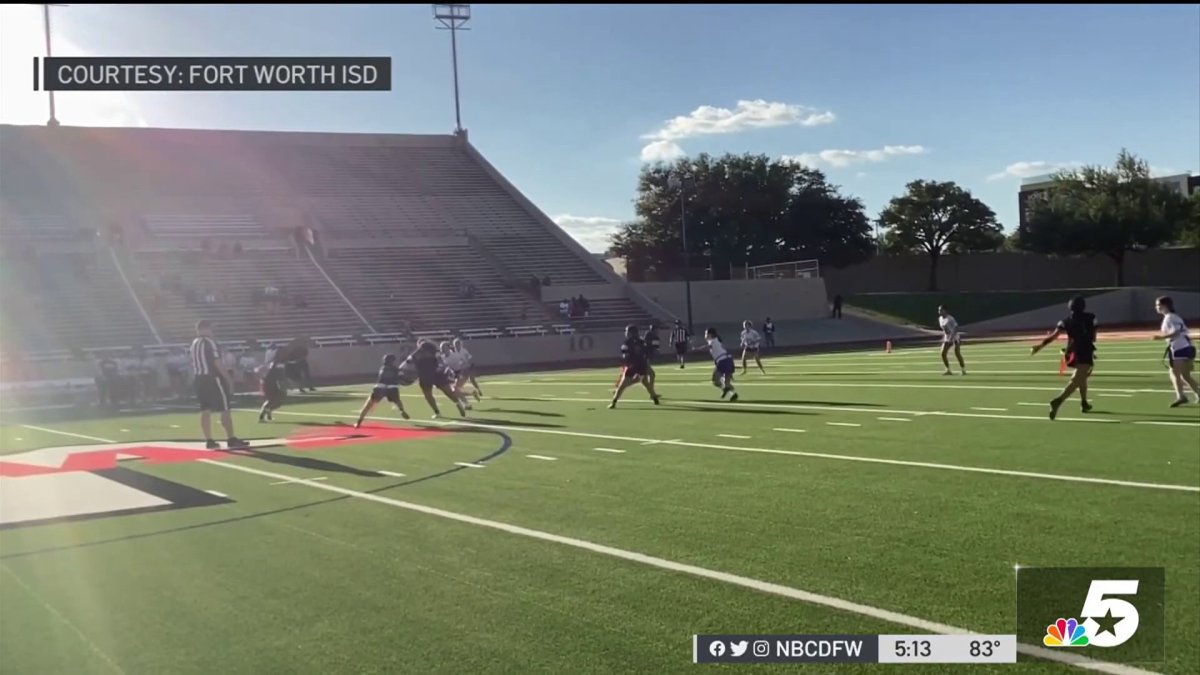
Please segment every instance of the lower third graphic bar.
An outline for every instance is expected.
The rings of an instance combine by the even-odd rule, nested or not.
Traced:
[[[1002,663],[1016,663],[1016,637],[1012,635],[817,635],[802,634],[798,635],[694,635],[693,640],[693,662],[698,663]]]

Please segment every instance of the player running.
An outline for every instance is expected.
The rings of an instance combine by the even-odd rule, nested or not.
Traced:
[[[705,331],[706,347],[698,347],[696,351],[708,350],[713,359],[714,367],[712,375],[712,384],[722,390],[721,399],[731,394],[730,402],[738,401],[738,395],[733,385],[733,381],[736,368],[733,357],[724,347],[720,337],[715,328],[710,327]]]
[[[939,325],[943,333],[941,351],[940,355],[945,368],[943,375],[952,375],[948,354],[952,346],[962,374],[966,376],[965,364],[961,352],[961,337],[957,321],[948,311],[945,306],[939,306],[937,311],[939,316]]]
[[[685,362],[689,347],[690,335],[688,331],[682,324],[680,320],[676,319],[672,328],[669,338],[675,349],[676,356],[680,369],[685,368]]]
[[[1055,330],[1031,349],[1031,354],[1036,354],[1044,347],[1052,342],[1062,333],[1066,332],[1068,340],[1065,352],[1066,364],[1075,370],[1071,379],[1059,396],[1051,401],[1049,415],[1051,420],[1056,418],[1059,408],[1075,390],[1079,390],[1081,401],[1081,412],[1086,413],[1091,411],[1092,407],[1087,400],[1087,382],[1093,370],[1095,353],[1096,329],[1095,315],[1085,311],[1086,303],[1084,297],[1078,296],[1069,301],[1070,315],[1057,323]]]
[[[760,333],[753,328],[753,323],[749,320],[743,321],[743,330],[741,333],[742,361],[743,375],[747,374],[747,362],[748,356],[753,355],[756,364],[762,373],[765,374],[765,369],[761,361],[760,352],[762,337]]]
[[[385,399],[396,405],[403,419],[408,420],[410,416],[405,409],[400,398],[399,387],[411,385],[416,379],[415,367],[408,362],[398,365],[397,358],[394,354],[386,354],[383,358],[381,367],[378,374],[377,382],[363,405],[354,427],[360,428],[365,418],[378,402]]]
[[[1168,296],[1162,296],[1156,299],[1156,311],[1163,316],[1160,332],[1160,336],[1166,340],[1167,346],[1166,351],[1170,369],[1171,382],[1176,394],[1176,400],[1171,404],[1172,408],[1187,404],[1189,400],[1186,395],[1186,388],[1190,387],[1200,402],[1200,384],[1192,373],[1197,353],[1196,348],[1190,339],[1189,330],[1182,318],[1175,311],[1173,300]]]
[[[466,349],[462,340],[457,338],[453,342],[454,349],[460,356],[465,364],[464,374],[473,388],[473,395],[478,402],[482,397],[482,391],[480,386],[477,381],[475,374],[475,368],[472,354]]]
[[[264,398],[258,419],[260,423],[273,420],[272,412],[282,406],[286,400],[286,390],[284,383],[286,376],[285,368],[283,364],[272,361],[264,366],[264,373],[260,386],[260,391]]]
[[[628,325],[625,331],[625,339],[621,345],[622,365],[621,376],[612,400],[608,408],[615,409],[618,401],[626,389],[640,380],[650,395],[655,405],[660,405],[660,397],[656,394],[652,383],[648,376],[650,371],[645,341],[639,336],[637,327],[633,325]]]
[[[433,395],[433,391],[435,387],[454,403],[462,416],[466,417],[466,407],[451,388],[451,384],[446,367],[442,364],[437,346],[432,342],[423,339],[418,341],[417,348],[408,358],[405,363],[412,363],[416,370],[418,378],[418,383],[427,402],[433,411],[435,419],[440,418],[441,414]]]

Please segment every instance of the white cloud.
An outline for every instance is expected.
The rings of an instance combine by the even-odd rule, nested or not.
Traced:
[[[642,139],[652,141],[642,149],[642,161],[670,160],[686,154],[675,141],[701,136],[738,133],[749,130],[787,126],[813,126],[832,123],[837,117],[830,111],[823,111],[807,106],[755,99],[738,101],[734,109],[702,105],[686,115],[677,116],[667,121],[659,130],[643,135]]]
[[[41,7],[25,5],[4,5],[0,10],[0,81],[3,85],[0,97],[0,122],[12,124],[45,124],[49,116],[47,92],[33,90],[32,58],[46,55]],[[83,126],[148,126],[142,109],[128,92],[55,92],[56,116],[63,124]],[[51,35],[55,56],[91,56],[60,25]]]
[[[1035,176],[1052,174],[1065,169],[1071,169],[1083,166],[1082,162],[1075,161],[1067,162],[1051,162],[1038,160],[1040,161],[1021,161],[1010,164],[1002,171],[988,176],[988,181],[995,181],[1010,178],[1027,178]]]
[[[677,144],[672,141],[664,140],[659,140],[648,144],[641,149],[641,161],[646,162],[671,161],[685,155],[684,150]]]
[[[895,157],[926,154],[929,150],[919,145],[888,145],[880,149],[868,150],[849,150],[829,149],[816,153],[805,153],[798,155],[785,155],[781,157],[782,162],[790,162],[812,168],[818,168],[825,166],[836,168],[844,168],[854,165],[868,163],[879,163]]]
[[[610,236],[618,231],[623,221],[615,218],[599,217],[576,216],[569,214],[559,214],[551,217],[554,222],[562,228],[589,251],[599,253],[606,252],[611,245]]]
[[[868,176],[868,172],[859,172],[856,174],[856,178],[864,178]]]

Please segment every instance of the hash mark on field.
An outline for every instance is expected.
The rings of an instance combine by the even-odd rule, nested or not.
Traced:
[[[294,479],[271,483],[271,485],[280,485],[305,481],[322,481],[327,480],[327,477],[321,476],[323,477],[316,477],[309,479]]]
[[[387,476],[399,478],[405,477],[405,474],[384,470],[377,470],[376,473]]]
[[[1128,398],[1132,398],[1132,394],[1122,394],[1109,393],[1105,394],[1097,394],[1097,397],[1111,397]]]
[[[607,448],[603,448],[597,447],[592,450],[603,452],[618,454],[624,454],[626,451],[618,449]]]
[[[130,433],[130,430],[126,428],[122,428],[121,430],[120,428],[120,432],[125,433]]]
[[[774,428],[773,431],[791,433],[806,433],[806,430],[801,429],[783,428]]]
[[[21,437],[15,437],[14,440],[19,442],[25,440]]]
[[[739,439],[744,440],[751,439],[751,436],[730,434],[717,434],[718,437],[734,439]]]
[[[882,421],[903,422],[910,422],[913,420],[910,418],[886,417],[878,417],[878,419]]]
[[[526,455],[526,457],[539,460],[548,461],[557,461],[557,458],[548,456],[529,454],[531,455]]]
[[[1017,405],[1022,406],[1046,407],[1048,404],[1044,402],[1018,402]]]
[[[1200,427],[1200,423],[1184,422],[1149,421],[1138,421],[1133,424],[1146,425],[1174,426],[1193,427]]]
[[[863,425],[856,423],[832,422],[826,422],[826,424],[830,426],[849,427],[860,427]]]
[[[228,495],[214,490],[205,490],[206,493],[222,498],[228,498]]]
[[[180,425],[174,424],[170,424],[169,427],[175,429],[181,428],[180,427]]]
[[[467,462],[455,462],[455,465],[463,467],[473,468],[480,469],[485,468],[484,464],[473,463]]]
[[[666,440],[660,439],[658,440],[650,440],[642,443],[643,446],[655,445],[665,443],[673,443],[681,441],[683,439],[668,439]]]
[[[997,407],[980,407],[972,406],[971,409],[974,410],[988,412],[1006,412],[1009,410],[1007,408]]]
[[[783,597],[912,628],[925,633],[956,634],[971,633],[968,629],[948,625],[848,600],[729,573],[670,560],[585,540],[569,537],[378,495],[329,485],[321,485],[299,478],[216,460],[199,460],[212,465],[275,479],[288,479],[310,487],[380,504],[565,546],[690,576],[720,582],[766,594]],[[1086,669],[1123,675],[1143,675],[1151,672],[1120,664],[1112,663],[1032,645],[1018,643],[1017,650],[1021,653]]]

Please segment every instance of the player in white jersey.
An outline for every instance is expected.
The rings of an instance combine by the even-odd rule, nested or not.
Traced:
[[[459,352],[455,351],[449,342],[444,342],[439,345],[441,352],[438,356],[446,371],[446,379],[450,381],[450,387],[458,398],[466,406],[467,410],[471,410],[471,404],[466,402],[468,397],[462,390],[467,381],[467,359]]]
[[[738,401],[738,395],[733,386],[734,375],[736,370],[733,356],[725,348],[716,329],[709,327],[705,333],[706,347],[699,347],[695,351],[708,350],[713,360],[714,368],[712,375],[712,384],[722,390],[721,398],[724,399],[728,395],[732,394],[730,401]]]
[[[939,325],[943,333],[942,345],[940,355],[945,367],[944,375],[952,375],[951,368],[948,358],[948,354],[952,346],[962,374],[966,375],[965,363],[961,353],[961,338],[957,321],[944,306],[938,306]]]
[[[473,388],[473,395],[477,401],[481,399],[482,395],[481,388],[477,381],[475,374],[475,368],[472,354],[466,349],[461,339],[456,338],[453,342],[454,351],[460,354],[466,365],[463,373]]]
[[[750,355],[753,355],[755,361],[761,372],[765,375],[765,369],[761,361],[760,352],[762,337],[760,333],[754,329],[751,321],[747,320],[743,324],[743,330],[741,333],[742,361],[743,375],[747,374],[747,360]]]
[[[1166,351],[1170,366],[1171,382],[1177,397],[1170,407],[1176,407],[1188,403],[1186,388],[1190,387],[1200,401],[1200,385],[1193,373],[1197,350],[1190,338],[1188,328],[1183,320],[1175,311],[1172,298],[1165,295],[1156,299],[1156,311],[1163,316],[1159,337],[1165,338],[1167,344]]]

